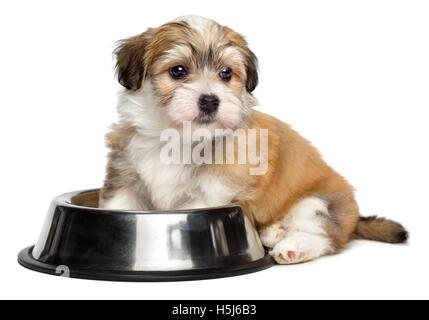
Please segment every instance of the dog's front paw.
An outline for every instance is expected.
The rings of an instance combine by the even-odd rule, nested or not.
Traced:
[[[286,231],[284,226],[279,222],[276,223],[264,229],[259,232],[260,239],[263,245],[268,248],[272,248],[283,239],[284,239],[286,235]]]
[[[322,255],[332,251],[329,240],[327,237],[320,235],[316,235],[304,233],[289,235],[275,245],[273,249],[269,253],[275,260],[279,264],[296,264],[311,260],[319,257]]]

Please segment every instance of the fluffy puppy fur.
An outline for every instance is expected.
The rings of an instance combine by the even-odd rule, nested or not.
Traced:
[[[257,103],[252,93],[258,83],[257,60],[244,38],[229,28],[204,18],[191,16],[178,19],[120,42],[116,50],[118,80],[126,88],[120,95],[118,107],[119,123],[113,126],[107,136],[107,143],[110,150],[106,178],[100,194],[99,207],[113,209],[146,210],[183,209],[226,205],[233,202],[239,202],[250,220],[259,231],[263,243],[278,263],[287,264],[303,262],[323,255],[337,252],[355,237],[395,243],[405,242],[408,232],[399,224],[385,219],[359,218],[359,209],[354,197],[354,190],[344,178],[327,165],[313,146],[285,123],[251,108]],[[196,128],[203,127],[213,132],[217,129],[268,129],[268,169],[264,175],[249,175],[250,164],[165,164],[160,161],[160,150],[165,144],[160,138],[161,132],[168,128],[181,129],[184,121],[191,121]],[[207,94],[218,97],[217,111],[209,116],[201,113],[198,104],[200,97]],[[221,72],[231,73],[228,77],[221,77]],[[180,77],[174,77],[174,72],[179,72]]]

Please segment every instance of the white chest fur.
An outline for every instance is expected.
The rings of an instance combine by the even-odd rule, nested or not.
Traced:
[[[192,209],[225,205],[231,203],[238,191],[225,184],[222,178],[216,176],[201,168],[194,164],[165,164],[160,159],[160,150],[162,146],[156,138],[151,141],[146,137],[136,137],[130,145],[128,149],[129,156],[141,180],[137,183],[142,183],[146,186],[143,188],[147,193],[153,207],[158,210],[181,209]]]

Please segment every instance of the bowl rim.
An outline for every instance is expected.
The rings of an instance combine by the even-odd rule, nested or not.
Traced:
[[[89,269],[70,269],[69,278],[106,281],[137,282],[170,282],[183,281],[204,280],[233,277],[262,271],[270,268],[274,266],[275,262],[266,249],[264,249],[265,253],[264,257],[246,264],[232,266],[230,267],[221,267],[181,270],[155,271],[117,271],[97,269],[93,270]],[[63,275],[57,271],[58,265],[39,261],[33,257],[32,252],[35,246],[30,246],[20,251],[17,259],[19,264],[28,269],[39,272],[59,276]]]
[[[71,203],[72,197],[80,194],[92,192],[101,190],[99,188],[95,188],[91,189],[87,189],[79,190],[63,193],[55,197],[52,202],[55,206],[59,206],[72,208],[79,209],[83,211],[97,211],[101,212],[105,214],[124,214],[143,215],[154,214],[158,215],[163,214],[185,214],[194,213],[207,214],[220,213],[224,209],[239,209],[241,212],[242,210],[241,206],[236,202],[227,205],[212,207],[191,209],[163,210],[130,210],[112,209],[108,209],[96,207],[91,207],[78,205]]]

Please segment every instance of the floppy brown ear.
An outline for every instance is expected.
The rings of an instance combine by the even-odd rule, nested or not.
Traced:
[[[248,48],[248,44],[244,37],[238,33],[229,28],[225,26],[223,27],[228,38],[230,39],[231,43],[238,47],[243,54],[245,59],[246,75],[246,84],[245,82],[246,90],[250,93],[252,93],[256,87],[258,83],[258,63],[256,55]]]
[[[119,83],[127,89],[130,90],[139,90],[145,75],[145,55],[146,47],[149,41],[145,32],[143,34],[128,38],[120,41],[114,52],[116,56],[116,70]]]
[[[249,93],[252,93],[255,89],[258,83],[258,63],[256,55],[249,49],[247,49],[246,56],[246,71],[247,75],[246,82],[246,88]]]

